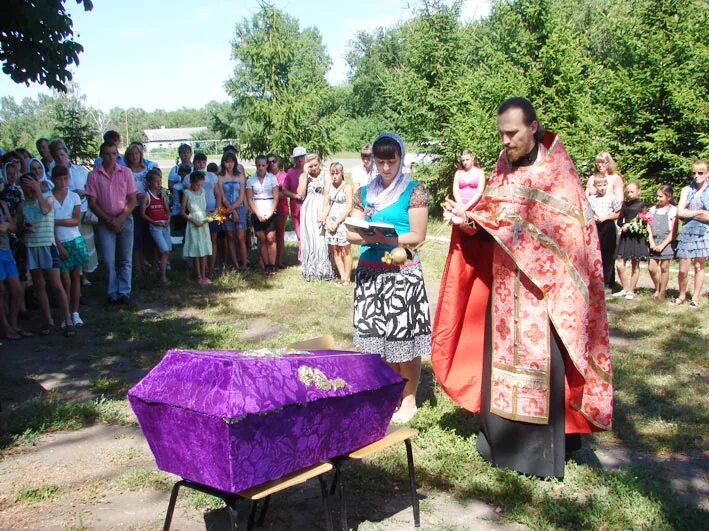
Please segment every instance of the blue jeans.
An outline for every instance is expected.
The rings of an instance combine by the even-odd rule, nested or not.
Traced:
[[[117,234],[113,232],[103,223],[97,225],[102,260],[106,268],[108,279],[107,293],[108,297],[115,300],[120,296],[130,297],[131,291],[133,237],[133,216],[128,216],[125,221],[121,233]]]

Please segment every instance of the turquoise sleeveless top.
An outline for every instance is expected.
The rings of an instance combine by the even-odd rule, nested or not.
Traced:
[[[396,228],[397,234],[401,235],[410,232],[408,212],[411,193],[418,183],[412,180],[396,202],[388,207],[376,212],[372,217],[365,217],[366,221],[370,221],[393,224]],[[391,251],[394,247],[390,245],[378,244],[371,245],[367,244],[363,244],[360,249],[360,261],[380,262],[385,252]],[[366,210],[368,204],[366,199],[367,187],[360,188],[362,201],[362,204]]]

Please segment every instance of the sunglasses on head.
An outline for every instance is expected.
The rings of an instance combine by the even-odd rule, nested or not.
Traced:
[[[266,161],[270,164],[278,162],[275,160],[277,159],[269,159]]]

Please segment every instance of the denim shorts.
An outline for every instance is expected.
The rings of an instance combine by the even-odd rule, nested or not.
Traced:
[[[169,227],[161,227],[150,223],[149,227],[149,231],[160,253],[170,252],[172,248],[172,243],[171,238],[170,231]]]
[[[41,269],[44,270],[60,268],[60,260],[58,250],[56,246],[53,243],[52,245],[39,247],[27,247],[27,270]]]
[[[4,280],[9,277],[18,277],[18,270],[14,259],[10,250],[9,249],[0,250],[0,280]]]

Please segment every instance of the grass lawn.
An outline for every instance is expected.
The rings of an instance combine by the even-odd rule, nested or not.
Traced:
[[[706,311],[692,312],[688,308],[652,303],[649,291],[641,291],[635,301],[610,302],[609,317],[612,329],[615,395],[615,432],[588,436],[585,450],[567,465],[565,481],[541,480],[490,467],[475,450],[479,418],[457,408],[435,384],[427,361],[418,398],[422,408],[412,425],[419,430],[414,449],[420,487],[449,492],[460,500],[481,499],[496,506],[504,519],[540,529],[706,529],[707,514],[694,505],[682,503],[670,486],[662,459],[689,454],[707,454],[708,448],[709,394]],[[0,414],[0,456],[48,431],[75,428],[97,422],[134,423],[124,398],[126,389],[136,381],[112,369],[112,359],[128,359],[136,368],[151,368],[169,348],[224,349],[275,347],[327,333],[334,336],[338,348],[351,348],[352,287],[339,289],[327,282],[304,282],[294,266],[271,278],[255,274],[224,273],[209,287],[197,286],[179,258],[173,258],[172,287],[160,288],[150,276],[135,282],[133,307],[123,310],[108,310],[94,303],[85,327],[75,339],[55,339],[99,372],[87,390],[94,398],[69,403],[60,390]],[[350,475],[361,505],[389,496],[395,487],[406,489],[405,452],[396,450],[367,463],[352,463],[359,473]],[[447,251],[446,242],[428,242],[421,251],[429,291],[436,294]],[[603,472],[592,450],[598,446],[620,448],[647,458],[612,472]],[[138,488],[141,484],[165,487],[166,481],[149,469],[123,478],[128,488]],[[63,486],[53,484],[41,490],[24,490],[17,497],[27,500],[52,498]],[[32,376],[0,375],[0,388],[24,385]],[[102,301],[102,284],[96,283],[86,292],[94,301]],[[207,509],[213,506],[202,495],[192,498],[193,505]],[[37,342],[38,354],[51,352],[51,346]],[[288,260],[293,261],[296,248],[288,247]],[[433,224],[431,234],[440,233],[439,224]]]

